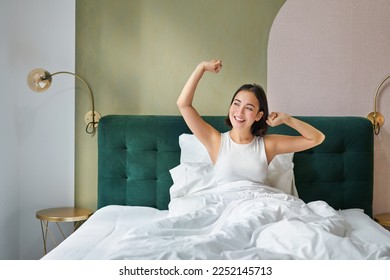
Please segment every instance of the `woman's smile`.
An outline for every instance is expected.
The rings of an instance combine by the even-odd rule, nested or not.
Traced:
[[[236,116],[234,116],[234,119],[239,122],[243,122],[246,120],[244,118]]]

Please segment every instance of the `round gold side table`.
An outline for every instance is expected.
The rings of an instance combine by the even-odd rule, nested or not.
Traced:
[[[51,208],[40,210],[36,212],[36,218],[40,220],[42,233],[44,250],[44,254],[48,253],[47,252],[47,239],[49,235],[56,247],[58,245],[53,235],[49,229],[49,222],[55,222],[64,240],[66,238],[64,233],[60,226],[59,222],[75,222],[73,232],[86,220],[93,214],[92,210],[84,208],[66,207],[61,207],[59,208]]]
[[[380,213],[382,214],[377,214],[374,216],[374,220],[380,224],[381,225],[385,227],[390,227],[390,213]]]

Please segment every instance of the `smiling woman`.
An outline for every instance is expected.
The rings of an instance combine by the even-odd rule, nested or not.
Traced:
[[[264,136],[267,131],[268,127],[266,121],[265,121],[269,113],[268,106],[267,98],[264,89],[260,85],[254,84],[245,84],[238,89],[233,96],[230,107],[229,114],[225,121],[227,125],[231,128],[233,128],[231,118],[239,123],[246,119],[239,115],[243,112],[248,112],[246,113],[250,116],[253,112],[255,121],[251,127],[251,131],[253,135]],[[235,111],[231,117],[230,115],[230,111],[234,111]],[[252,135],[250,135],[250,139],[253,139]],[[243,108],[242,112],[238,111]],[[261,117],[266,116],[263,118]]]
[[[226,122],[232,130],[222,134],[203,119],[192,105],[194,94],[200,80],[205,72],[219,73],[222,68],[222,60],[214,60],[200,63],[195,69],[185,85],[178,99],[177,104],[182,115],[189,128],[205,147],[209,154],[211,161],[216,165],[216,169],[222,174],[221,178],[226,178],[226,170],[242,170],[243,177],[233,176],[234,180],[249,178],[257,178],[253,181],[262,181],[264,176],[258,173],[264,172],[269,164],[276,155],[301,151],[309,149],[322,143],[325,138],[323,133],[310,125],[281,112],[274,112],[269,115],[267,99],[265,92],[261,86],[254,84],[245,84],[238,89],[233,96]],[[265,135],[269,126],[275,127],[284,124],[296,130],[301,135],[297,136],[275,135]],[[252,146],[249,153],[244,153],[242,149],[237,147],[235,151],[230,148],[236,145],[243,145],[247,151],[247,144]],[[227,161],[220,167],[222,158]],[[248,170],[254,174],[248,175]],[[255,165],[259,168],[252,169]]]

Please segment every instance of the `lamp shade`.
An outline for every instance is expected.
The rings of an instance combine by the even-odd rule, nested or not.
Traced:
[[[47,71],[43,69],[39,68],[38,68],[31,71],[30,72],[27,77],[27,83],[31,90],[38,93],[46,91],[50,86],[52,82],[52,75]]]

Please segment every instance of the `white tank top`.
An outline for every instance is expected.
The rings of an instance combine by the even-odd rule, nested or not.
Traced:
[[[268,164],[266,156],[263,138],[258,136],[254,137],[251,143],[245,144],[236,144],[231,138],[229,132],[221,133],[221,145],[217,161],[215,165],[215,171],[216,181],[218,185],[243,180],[248,180],[257,183],[264,183],[268,170]]]

